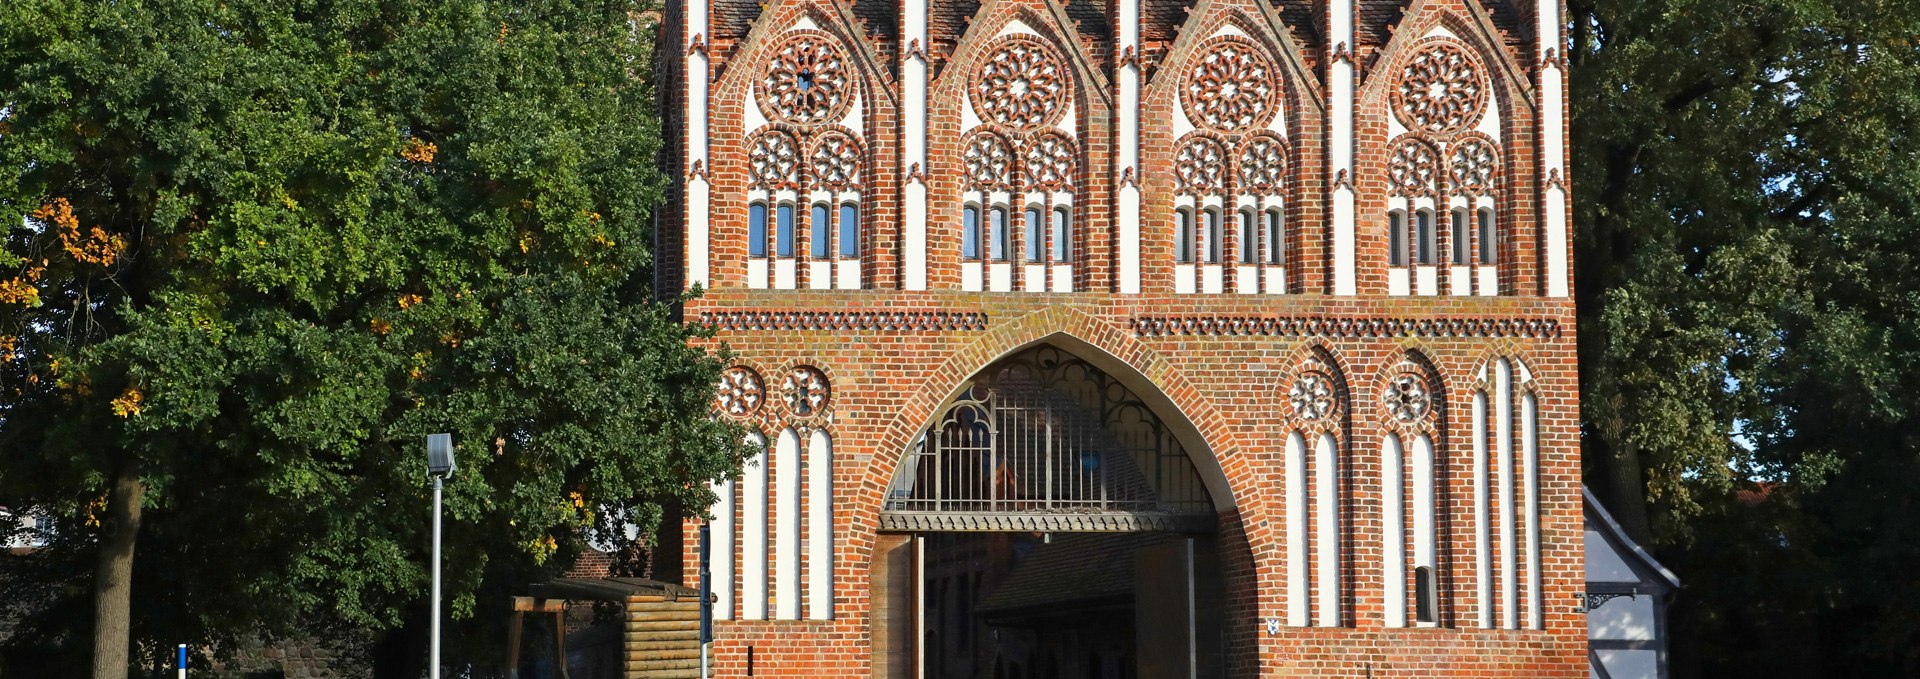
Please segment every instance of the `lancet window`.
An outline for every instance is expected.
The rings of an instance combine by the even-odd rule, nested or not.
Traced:
[[[1482,60],[1468,46],[1448,35],[1434,35],[1413,44],[1393,74],[1388,165],[1387,237],[1390,293],[1399,294],[1497,295],[1498,226],[1496,220],[1496,195],[1501,179],[1501,124],[1497,112],[1490,111],[1491,82]]]
[[[1474,458],[1473,481],[1475,525],[1475,587],[1479,627],[1506,629],[1541,629],[1542,613],[1539,514],[1539,420],[1540,400],[1532,371],[1522,362],[1509,357],[1498,357],[1481,366],[1476,373],[1477,384],[1472,406]]]
[[[1317,347],[1293,367],[1285,386],[1286,415],[1291,422],[1285,443],[1284,492],[1285,533],[1283,538],[1287,625],[1302,627],[1312,626],[1333,627],[1347,624],[1345,601],[1346,583],[1342,577],[1348,552],[1342,539],[1347,508],[1344,484],[1346,435],[1350,406],[1346,381],[1331,356]]]
[[[754,83],[757,107],[747,139],[748,159],[747,255],[750,288],[860,288],[863,250],[861,200],[866,156],[859,132],[863,125],[857,73],[839,41],[825,32],[812,28],[795,28],[782,37],[765,61]]]
[[[1442,453],[1445,399],[1438,376],[1421,356],[1410,354],[1388,369],[1378,386],[1378,421],[1381,428],[1380,452],[1383,579],[1386,623],[1390,627],[1440,625],[1443,607],[1448,603],[1439,546],[1444,541],[1447,505],[1445,457]]]
[[[1183,292],[1284,293],[1288,241],[1285,198],[1292,167],[1290,149],[1284,135],[1283,96],[1279,73],[1264,47],[1239,32],[1224,32],[1199,45],[1179,84],[1180,109],[1192,131],[1183,135],[1175,145],[1176,222],[1175,226],[1176,290]]]
[[[1075,77],[1054,47],[1016,22],[1015,30],[988,44],[968,84],[969,108],[965,111],[962,144],[963,193],[960,207],[962,282],[967,290],[1072,291],[1076,244],[1075,233],[1076,186],[1082,153],[1073,120]]]

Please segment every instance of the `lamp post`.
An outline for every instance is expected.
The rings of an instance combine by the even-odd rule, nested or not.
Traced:
[[[432,573],[430,640],[430,679],[439,679],[441,667],[440,657],[441,577],[441,524],[443,480],[454,472],[455,466],[450,434],[442,433],[427,436],[427,465],[433,488]]]

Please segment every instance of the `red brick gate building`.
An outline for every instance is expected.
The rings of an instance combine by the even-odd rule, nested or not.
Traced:
[[[671,0],[665,14],[661,56],[674,196],[661,230],[664,286],[705,289],[684,311],[736,352],[715,407],[750,426],[766,453],[714,487],[715,676],[1060,677],[1585,677],[1577,391],[1568,246],[1563,24],[1559,2],[1544,0],[769,0]],[[699,569],[689,540],[686,583]]]

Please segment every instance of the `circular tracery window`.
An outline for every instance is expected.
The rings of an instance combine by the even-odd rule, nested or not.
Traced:
[[[1184,193],[1209,193],[1224,190],[1228,155],[1222,143],[1210,137],[1194,135],[1181,145],[1176,155],[1176,189]]]
[[[1242,143],[1237,160],[1237,178],[1243,191],[1266,194],[1278,194],[1284,192],[1286,182],[1287,154],[1285,142],[1278,137],[1270,134],[1258,134]]]
[[[1486,106],[1488,87],[1485,83],[1485,70],[1468,50],[1456,43],[1442,40],[1427,43],[1408,58],[1400,72],[1398,86],[1392,90],[1393,110],[1400,121],[1410,129],[1439,134],[1449,134],[1470,128],[1478,122]]]
[[[783,130],[764,130],[754,137],[749,147],[749,166],[751,183],[756,188],[772,189],[793,188],[799,186],[800,164],[799,144],[792,135]]]
[[[1332,413],[1336,404],[1331,380],[1324,374],[1317,372],[1303,372],[1296,379],[1288,395],[1288,399],[1298,418],[1308,421],[1316,421],[1326,417]]]
[[[816,139],[811,156],[811,167],[816,184],[825,188],[839,190],[855,187],[859,179],[860,150],[856,141],[846,133],[836,130],[830,130],[822,134]]]
[[[1497,151],[1492,142],[1478,135],[1472,135],[1453,144],[1450,150],[1450,178],[1455,192],[1478,194],[1484,194],[1493,188],[1497,170]]]
[[[973,107],[981,119],[1026,132],[1052,126],[1060,119],[1068,105],[1070,78],[1063,61],[1044,42],[1030,35],[1015,34],[1002,37],[989,50],[973,80],[970,93]]]
[[[1012,151],[1007,142],[996,134],[979,130],[965,141],[964,162],[970,189],[1009,188],[1011,184],[1011,173],[1013,165]]]
[[[764,388],[759,374],[744,366],[734,366],[723,372],[716,401],[724,414],[736,418],[744,418],[753,414],[759,409],[764,397]]]
[[[1028,143],[1023,159],[1025,188],[1052,191],[1067,189],[1072,181],[1077,154],[1075,142],[1063,134],[1053,132],[1040,134]]]
[[[1393,378],[1382,395],[1383,402],[1389,414],[1400,422],[1413,423],[1420,421],[1432,407],[1431,396],[1423,378],[1419,374],[1403,373]]]
[[[1279,92],[1272,63],[1253,41],[1237,36],[1221,36],[1215,38],[1201,48],[1180,92],[1183,105],[1190,119],[1198,126],[1224,132],[1233,132],[1264,128],[1274,115]]]
[[[799,366],[790,370],[782,385],[782,389],[788,408],[794,415],[802,417],[811,417],[820,413],[828,403],[830,396],[830,388],[827,377],[817,368],[810,366]]]
[[[796,124],[814,124],[838,121],[843,118],[854,97],[852,84],[845,55],[835,40],[820,31],[796,31],[774,49],[764,74],[756,83],[756,90],[762,109],[770,118]]]
[[[1435,181],[1438,169],[1437,154],[1431,146],[1415,138],[1403,138],[1389,152],[1389,168],[1390,192],[1395,195],[1426,195],[1435,190]]]

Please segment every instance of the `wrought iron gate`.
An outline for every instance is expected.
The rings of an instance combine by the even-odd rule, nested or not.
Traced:
[[[883,530],[930,531],[1203,531],[1216,522],[1208,494],[1184,448],[1146,404],[1119,382],[1082,360],[1052,347],[1039,347],[991,365],[946,406],[916,441],[896,474],[881,515]]]

